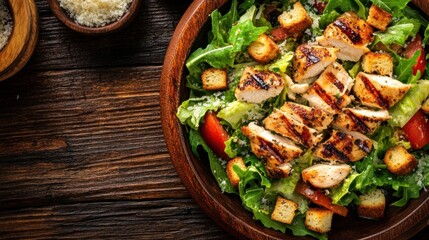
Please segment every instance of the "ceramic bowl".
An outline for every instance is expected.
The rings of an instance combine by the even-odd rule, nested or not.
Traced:
[[[209,168],[208,159],[197,159],[192,153],[189,146],[187,133],[185,127],[181,125],[176,116],[177,109],[181,102],[187,99],[189,93],[185,87],[185,61],[191,51],[197,47],[206,45],[205,37],[209,28],[209,15],[214,9],[222,7],[228,1],[224,0],[195,0],[190,6],[177,26],[167,51],[162,72],[160,97],[163,129],[168,149],[175,167],[183,183],[196,202],[216,223],[239,239],[297,239],[290,232],[282,233],[265,227],[260,223],[252,219],[252,214],[244,209],[239,198],[221,192]],[[408,239],[426,226],[429,218],[429,192],[422,191],[420,198],[411,200],[405,208],[388,207],[384,218],[379,221],[366,220],[359,218],[350,211],[349,217],[334,216],[332,229],[329,235],[329,240],[358,239]],[[300,239],[313,239],[307,236]]]
[[[110,33],[116,32],[122,29],[128,25],[135,17],[137,15],[142,1],[140,0],[133,0],[127,11],[120,19],[116,21],[101,27],[89,27],[81,25],[75,22],[75,20],[69,16],[69,14],[62,8],[57,0],[48,0],[49,5],[52,11],[57,18],[65,25],[69,28],[79,33],[90,36],[95,36],[106,35]]]
[[[8,42],[0,52],[0,81],[11,77],[21,70],[26,64],[31,57],[37,44],[39,29],[39,22],[37,8],[34,0],[21,0],[17,1],[13,0],[5,0],[8,6],[12,16],[14,25],[13,26],[13,30]]]

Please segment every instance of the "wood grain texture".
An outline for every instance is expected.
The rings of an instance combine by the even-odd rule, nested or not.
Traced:
[[[0,114],[0,172],[5,173],[0,175],[0,208],[46,205],[50,202],[68,202],[128,199],[142,199],[168,197],[188,197],[171,164],[165,145],[160,125],[159,94],[159,83],[157,77],[160,73],[160,67],[138,67],[130,69],[119,68],[111,69],[54,71],[22,74],[13,80],[0,83],[0,104],[3,108]]]
[[[6,211],[0,217],[0,235],[2,239],[44,239],[48,238],[55,239],[160,239],[164,240],[210,239],[222,239],[227,240],[232,238],[216,226],[208,228],[212,223],[191,200],[164,199],[160,200],[108,202],[96,203],[84,203],[64,205],[55,205],[47,207],[18,209]]]

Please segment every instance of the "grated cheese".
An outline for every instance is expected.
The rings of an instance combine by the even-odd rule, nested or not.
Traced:
[[[133,0],[58,0],[62,8],[66,10],[70,17],[74,19],[78,24],[90,27],[100,27],[116,21],[120,19],[127,11],[132,1]]]
[[[6,45],[9,39],[13,29],[13,23],[12,16],[9,11],[8,7],[6,5],[5,1],[0,0],[0,50],[2,50]]]

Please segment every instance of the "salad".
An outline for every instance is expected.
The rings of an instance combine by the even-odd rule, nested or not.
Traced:
[[[429,183],[429,79],[425,46],[429,41],[429,21],[408,5],[410,0],[285,0],[269,1],[247,0],[241,1],[233,0],[225,13],[215,9],[211,14],[211,30],[208,34],[208,44],[192,52],[185,63],[188,70],[186,85],[190,91],[189,98],[178,107],[177,117],[188,129],[190,146],[197,157],[208,160],[212,173],[223,193],[239,196],[244,208],[252,213],[255,220],[267,227],[283,232],[289,231],[296,236],[308,235],[320,239],[327,239],[327,234],[331,229],[333,215],[340,218],[348,215],[350,211],[356,211],[357,215],[370,221],[382,219],[387,207],[405,207],[410,199],[417,198]]]

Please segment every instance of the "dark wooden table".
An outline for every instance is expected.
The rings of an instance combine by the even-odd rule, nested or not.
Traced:
[[[139,16],[125,30],[108,36],[93,38],[85,37],[69,30],[55,18],[44,0],[37,0],[41,28],[37,50],[27,66],[16,76],[0,83],[0,239],[90,238],[111,239],[234,239],[206,216],[194,202],[179,179],[166,149],[161,128],[159,98],[159,80],[165,52],[176,25],[189,4],[191,0],[144,0]],[[427,232],[420,232],[420,237],[426,236]]]

